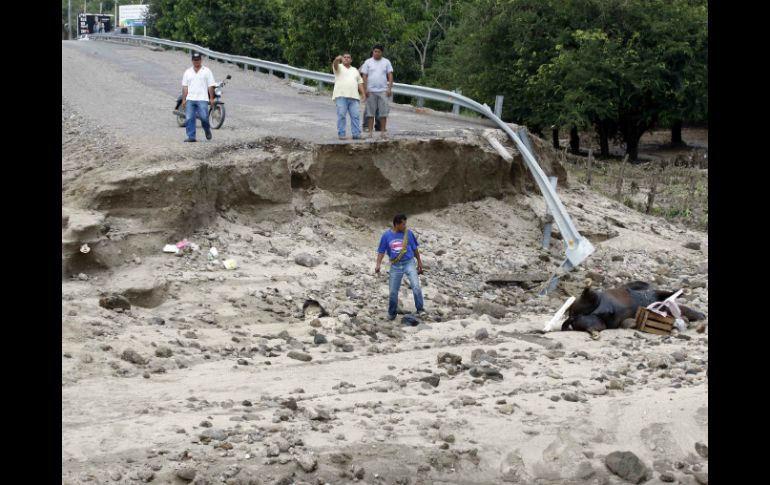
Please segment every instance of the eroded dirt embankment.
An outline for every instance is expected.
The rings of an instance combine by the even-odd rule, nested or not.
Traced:
[[[111,267],[131,242],[139,243],[132,250],[141,253],[142,240],[157,247],[159,238],[181,237],[205,226],[227,212],[253,224],[263,221],[286,222],[303,212],[318,214],[334,211],[371,220],[387,220],[395,212],[418,213],[458,203],[527,192],[536,187],[517,150],[508,148],[515,155],[512,163],[497,155],[479,132],[469,131],[455,138],[398,140],[369,143],[318,145],[280,138],[264,138],[251,143],[221,147],[198,158],[175,156],[162,160],[124,160],[95,164],[87,169],[74,169],[63,183],[63,273],[90,267]],[[545,171],[565,179],[565,170],[547,150],[538,156]],[[110,231],[107,220],[122,221],[121,238],[110,238],[112,250],[103,235]],[[63,146],[65,163],[82,155],[77,145]],[[87,243],[94,252],[85,256],[77,250]],[[539,152],[543,143],[536,140]]]

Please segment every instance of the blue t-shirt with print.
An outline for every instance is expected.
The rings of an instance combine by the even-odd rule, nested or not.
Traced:
[[[387,253],[388,258],[391,260],[397,257],[401,251],[403,246],[404,233],[394,233],[390,228],[382,234],[378,249],[378,253]],[[406,252],[399,262],[405,262],[410,260],[414,257],[415,251],[418,248],[419,244],[413,232],[406,228],[409,234],[408,244]]]

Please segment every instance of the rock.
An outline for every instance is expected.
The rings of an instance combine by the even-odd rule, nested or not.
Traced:
[[[287,452],[291,446],[290,442],[286,439],[281,436],[277,436],[273,438],[272,443],[278,446],[279,451],[282,452]]]
[[[462,358],[458,355],[446,352],[438,353],[437,360],[437,364],[449,364],[458,365],[462,363]]]
[[[298,409],[297,403],[295,399],[294,398],[290,398],[280,404],[282,405],[282,406],[289,409],[293,411],[297,411]]]
[[[229,435],[227,431],[220,429],[206,429],[199,434],[199,438],[209,439],[218,441],[222,441],[226,440]]]
[[[504,404],[498,408],[499,412],[503,414],[509,415],[513,413],[514,411],[514,405],[512,404]]]
[[[355,479],[361,480],[364,478],[365,474],[365,469],[361,466],[355,466],[353,469],[353,475]]]
[[[329,412],[323,409],[313,407],[315,408],[306,408],[306,413],[309,419],[312,420],[327,421],[333,419]]]
[[[607,385],[607,388],[611,390],[623,390],[624,386],[623,382],[619,379],[610,379]]]
[[[562,396],[565,401],[574,402],[578,402],[579,400],[577,393],[573,392],[566,392],[568,393],[563,393]]]
[[[708,485],[708,473],[704,472],[697,472],[693,474],[693,475],[697,482],[701,485]]]
[[[697,251],[701,251],[701,244],[700,242],[690,241],[692,242],[687,242],[682,246],[685,248]]]
[[[317,460],[312,454],[308,453],[300,453],[296,455],[295,454],[294,458],[297,464],[307,473],[314,471],[317,467]]]
[[[286,355],[290,358],[298,360],[307,362],[312,360],[312,356],[306,353],[298,351],[291,351]]]
[[[499,370],[493,367],[474,366],[470,370],[470,375],[473,377],[483,377],[486,379],[498,380],[502,380],[503,377]]]
[[[160,347],[155,350],[155,355],[158,357],[166,358],[170,357],[174,354],[173,353],[171,349],[167,347]]]
[[[147,468],[137,471],[136,475],[138,479],[145,482],[149,482],[150,481],[154,478],[155,474],[151,469],[145,469]]]
[[[577,469],[575,473],[575,478],[583,480],[587,480],[594,476],[596,472],[593,468],[590,462],[584,461],[579,464]]]
[[[192,481],[195,477],[196,473],[197,473],[195,469],[191,467],[185,467],[178,469],[175,473],[176,477],[186,481]]]
[[[126,349],[121,355],[121,359],[138,365],[145,365],[148,361],[143,357],[135,351],[131,349]]]
[[[119,471],[115,470],[113,470],[109,472],[109,476],[111,480],[116,481],[120,481],[122,477],[122,475]]]
[[[632,483],[637,484],[644,482],[648,473],[648,468],[633,452],[625,451],[615,451],[606,456],[605,461],[606,466],[616,475]]]
[[[275,443],[270,443],[272,444],[269,444],[266,450],[266,456],[269,457],[276,457],[280,455],[280,451],[278,447]]]
[[[440,380],[440,376],[437,374],[434,374],[427,376],[420,379],[420,381],[425,382],[426,382],[435,388],[436,387],[438,387]]]
[[[303,317],[307,319],[310,318],[314,319],[309,324],[315,327],[320,327],[321,325],[319,318],[320,317],[328,316],[328,313],[325,309],[317,300],[311,299],[306,299],[303,304]]]
[[[342,452],[332,452],[329,456],[330,461],[335,464],[344,465],[351,461],[352,457],[350,454]]]
[[[708,459],[708,446],[705,444],[701,442],[696,442],[695,445],[695,449],[698,454],[704,458]]]
[[[154,316],[155,317],[150,317],[147,322],[151,325],[162,325],[166,324],[164,319],[160,317]]]
[[[607,390],[605,386],[600,384],[599,385],[593,386],[585,389],[585,393],[593,395],[603,395],[607,394]]]
[[[314,344],[317,345],[328,343],[326,336],[322,334],[316,334],[314,337]]]
[[[479,328],[475,333],[474,337],[478,340],[483,340],[488,338],[489,336],[488,330],[485,328]]]
[[[478,300],[473,307],[473,311],[478,314],[483,315],[485,314],[497,318],[503,318],[507,312],[507,308],[505,306],[492,302],[482,300]]]
[[[295,256],[295,263],[302,266],[309,267],[313,267],[317,266],[321,264],[321,260],[316,257],[306,253],[302,253]]]
[[[686,354],[682,351],[676,351],[672,352],[671,357],[677,362],[682,362],[686,360]]]
[[[109,285],[108,290],[114,295],[121,295],[132,305],[147,308],[153,308],[158,306],[166,300],[169,283],[166,278],[158,275],[150,266],[145,267],[136,267],[126,270],[120,270],[113,274],[109,280]]]
[[[445,442],[450,443],[454,443],[455,441],[455,436],[447,430],[443,429],[442,428],[439,432],[439,438]]]
[[[128,299],[121,295],[116,294],[113,294],[100,298],[99,305],[104,308],[111,310],[119,309],[124,310],[130,310],[131,305]]]
[[[665,471],[661,473],[659,477],[662,482],[665,482],[672,483],[676,481],[676,477],[673,472],[667,471]]]

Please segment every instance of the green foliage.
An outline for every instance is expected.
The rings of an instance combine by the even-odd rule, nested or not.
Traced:
[[[216,51],[276,61],[283,61],[280,38],[284,29],[281,12],[283,2],[276,0],[211,0],[207,1],[189,0],[151,0],[148,18],[150,35],[201,45]]]
[[[348,49],[359,67],[369,56],[374,43],[382,43],[394,67],[396,82],[425,84],[450,90],[460,88],[466,96],[492,106],[496,95],[504,94],[503,119],[526,124],[536,133],[551,125],[597,129],[603,140],[616,135],[632,152],[642,134],[657,123],[704,121],[708,119],[708,6],[704,0],[150,0],[149,35],[199,44],[218,51],[289,63],[300,67],[328,72],[335,56]],[[62,32],[66,32],[66,4],[63,0]],[[105,11],[112,11],[115,2],[104,2]],[[98,10],[98,2],[90,1],[87,8]]]
[[[660,119],[700,119],[707,116],[707,9],[704,1],[674,0],[479,0],[465,6],[459,22],[439,48],[436,62],[427,74],[430,81],[446,89],[460,88],[471,97],[490,105],[497,93],[505,96],[503,117],[527,124],[535,129],[550,125],[586,127],[593,126],[610,135],[616,133],[628,146],[633,159],[640,136]]]

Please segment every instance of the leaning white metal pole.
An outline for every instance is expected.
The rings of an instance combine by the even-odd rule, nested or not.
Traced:
[[[504,128],[512,139],[517,142],[519,149],[526,161],[530,158],[528,165],[545,198],[547,206],[550,210],[555,221],[564,236],[564,241],[566,246],[567,266],[563,269],[568,270],[577,266],[595,250],[589,241],[581,236],[572,223],[565,209],[543,171],[534,160],[524,144],[506,124]],[[513,161],[513,157],[498,140],[488,134],[486,138],[499,154],[508,161]],[[546,181],[541,185],[541,178]]]

